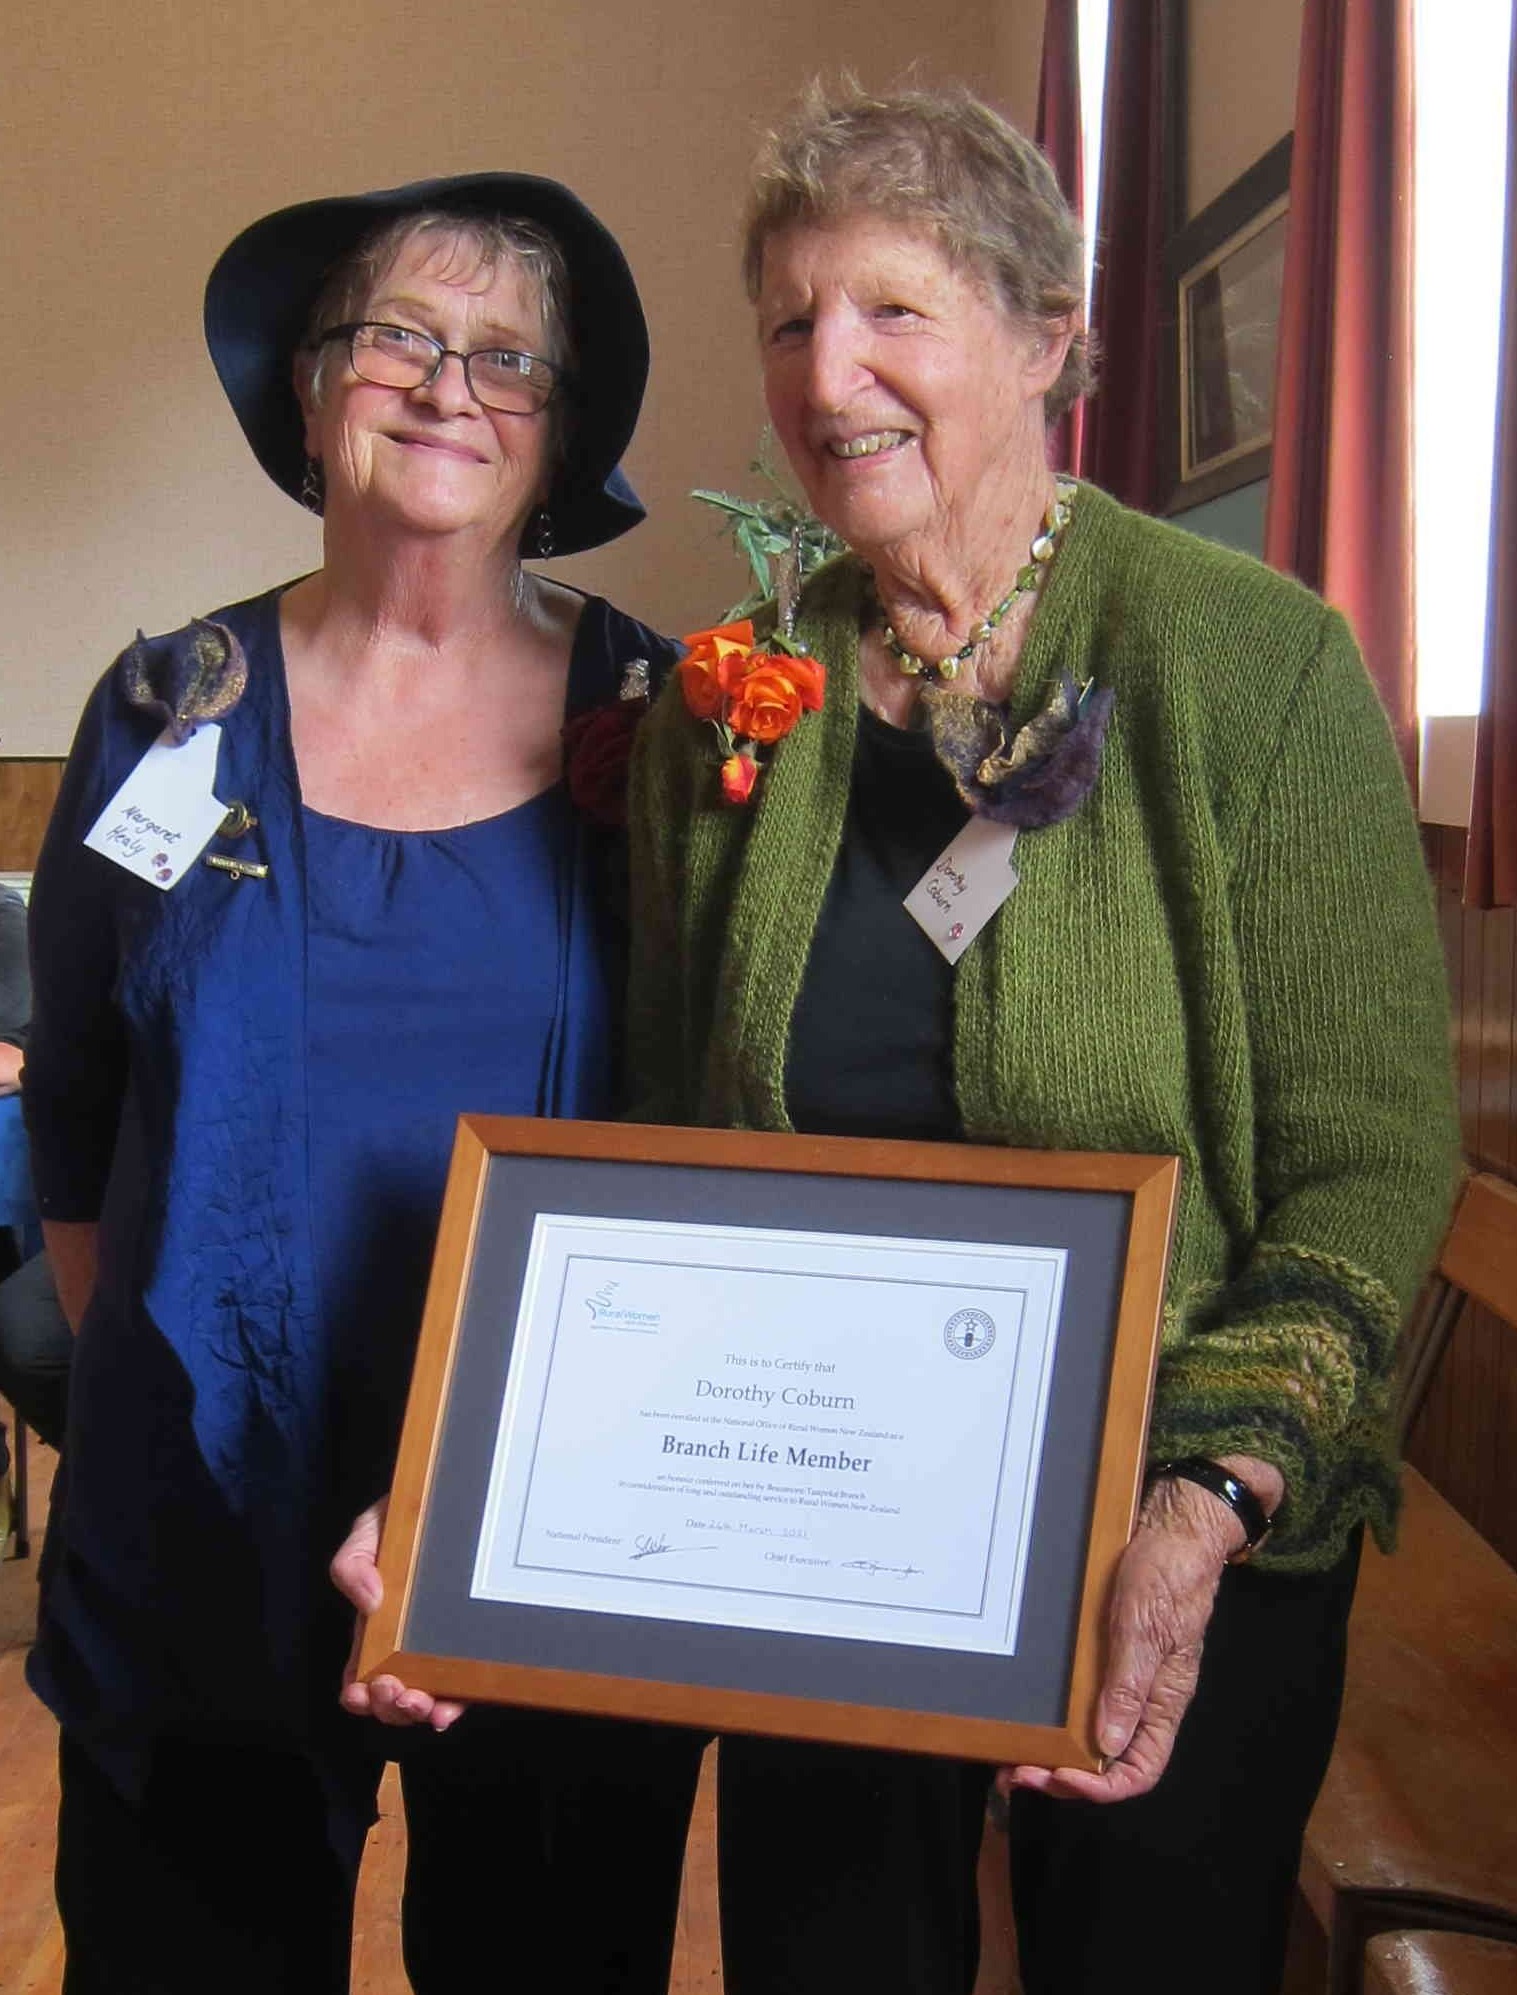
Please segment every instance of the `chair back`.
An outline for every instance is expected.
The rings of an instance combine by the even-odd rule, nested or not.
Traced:
[[[1450,1335],[1467,1302],[1472,1300],[1489,1310],[1517,1334],[1517,1186],[1487,1172],[1469,1176],[1463,1187],[1435,1269],[1404,1332],[1397,1389],[1397,1430],[1402,1443],[1413,1425]]]

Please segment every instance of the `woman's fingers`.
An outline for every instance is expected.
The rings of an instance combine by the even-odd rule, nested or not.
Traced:
[[[1108,1664],[1096,1709],[1097,1746],[1108,1760],[1118,1760],[1138,1746],[1144,1757],[1151,1756],[1158,1738],[1170,1743],[1195,1686],[1205,1629],[1211,1613],[1220,1566],[1209,1544],[1172,1531],[1139,1530],[1119,1565],[1110,1616]]]
[[[383,1588],[377,1568],[377,1555],[388,1499],[383,1498],[360,1513],[328,1568],[334,1585],[356,1610],[353,1635],[343,1673],[339,1701],[344,1709],[355,1716],[376,1716],[370,1685],[357,1679],[357,1668],[366,1617],[378,1608],[383,1598]]]
[[[1139,1717],[1119,1754],[1109,1756],[1105,1767],[1097,1773],[1071,1768],[1020,1767],[1003,1770],[996,1781],[1004,1795],[1019,1789],[1099,1802],[1121,1801],[1152,1790],[1167,1765],[1181,1720],[1193,1694],[1199,1665],[1199,1650],[1167,1657],[1155,1673]]]
[[[1095,1713],[1097,1743],[1107,1762],[1101,1772],[1025,1767],[1002,1769],[996,1783],[1003,1795],[1019,1789],[1099,1802],[1121,1801],[1149,1791],[1162,1775],[1198,1680],[1203,1643],[1221,1569],[1215,1534],[1209,1529],[1190,1530],[1170,1520],[1163,1528],[1143,1525],[1125,1550],[1115,1579],[1108,1631],[1108,1662]]]
[[[393,1676],[377,1675],[364,1684],[348,1682],[341,1697],[342,1707],[355,1715],[366,1716],[393,1728],[427,1727],[436,1732],[445,1731],[461,1716],[466,1707],[459,1702],[434,1697],[424,1691],[405,1685]]]
[[[355,1715],[369,1716],[369,1686],[357,1679],[357,1668],[364,1630],[364,1618],[356,1615],[349,1650],[341,1680],[340,1702],[344,1708]]]
[[[372,1615],[383,1600],[383,1586],[377,1567],[378,1550],[388,1503],[387,1495],[363,1511],[357,1518],[329,1567],[330,1577],[338,1589],[361,1615]]]
[[[425,1691],[408,1687],[391,1675],[379,1675],[361,1682],[356,1673],[366,1617],[378,1610],[384,1595],[377,1564],[378,1551],[388,1504],[387,1496],[361,1513],[330,1565],[330,1576],[338,1589],[357,1611],[353,1638],[343,1675],[339,1701],[345,1711],[397,1728],[425,1725],[440,1733],[456,1721],[466,1707],[457,1701],[435,1698]]]

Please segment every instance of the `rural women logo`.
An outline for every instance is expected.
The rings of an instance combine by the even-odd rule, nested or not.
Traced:
[[[659,1313],[630,1309],[614,1300],[621,1283],[609,1278],[583,1300],[594,1326],[650,1333],[656,1331],[662,1322]]]

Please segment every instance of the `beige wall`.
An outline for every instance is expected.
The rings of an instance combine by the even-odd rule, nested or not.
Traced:
[[[17,13],[0,70],[0,253],[7,362],[0,370],[0,756],[61,753],[86,689],[137,625],[160,630],[315,563],[318,529],[256,469],[216,384],[198,332],[201,286],[215,254],[244,223],[282,203],[445,172],[498,167],[544,172],[569,182],[619,234],[642,286],[653,334],[654,376],[630,466],[652,516],[628,541],[559,569],[674,630],[711,618],[742,590],[737,565],[684,492],[695,483],[742,486],[762,420],[733,253],[734,223],[755,124],[812,72],[849,63],[868,81],[889,81],[916,60],[927,77],[963,74],[1026,121],[1034,110],[1043,0],[939,0],[928,25],[916,0],[642,0],[561,0],[489,8],[479,0],[131,0],[55,0]]]
[[[811,73],[849,64],[868,81],[964,75],[1029,127],[1035,107],[1044,0],[941,0],[928,21],[914,0],[643,0],[641,7],[587,0],[488,9],[480,0],[243,0],[50,1],[9,26],[0,80],[0,306],[7,363],[0,373],[0,756],[62,753],[86,689],[137,625],[159,630],[315,563],[319,530],[257,471],[217,387],[198,332],[203,277],[222,246],[248,220],[286,202],[444,172],[504,166],[548,173],[572,184],[619,234],[642,284],[654,341],[653,381],[630,468],[651,510],[649,523],[619,545],[558,568],[673,630],[707,619],[741,589],[741,574],[707,517],[683,496],[694,483],[743,487],[762,419],[732,244],[754,129]],[[1291,126],[1301,0],[1190,0],[1191,210],[1201,207]]]
[[[1188,213],[1194,216],[1293,127],[1300,31],[1303,0],[1188,0]]]

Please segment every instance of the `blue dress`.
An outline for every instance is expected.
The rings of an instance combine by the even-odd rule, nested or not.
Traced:
[[[331,1327],[332,1438],[327,1468],[340,1528],[385,1485],[395,1448],[458,1112],[598,1116],[610,1112],[609,1019],[600,938],[575,887],[576,822],[560,784],[500,816],[442,831],[393,832],[304,811],[309,910],[308,1011],[311,1199],[319,1307]]]
[[[66,1443],[44,1556],[42,1613],[28,1679],[72,1734],[129,1796],[138,1790],[155,1738],[169,1733],[303,1750],[327,1786],[335,1841],[355,1861],[371,1808],[376,1745],[335,1703],[352,1618],[324,1572],[355,1511],[386,1488],[454,1119],[465,1108],[598,1116],[609,1107],[607,941],[618,933],[615,838],[580,821],[558,786],[503,816],[445,833],[383,833],[308,813],[298,791],[275,592],[216,613],[247,653],[247,690],[221,724],[215,794],[250,804],[257,829],[211,848],[267,866],[258,881],[196,865],[166,894],[83,847],[84,834],[159,732],[161,721],[131,702],[121,659],[86,707],[36,874],[32,908],[35,985],[26,1103],[38,1202],[45,1219],[99,1221],[100,1277],[75,1346]],[[577,626],[566,713],[614,699],[625,663],[648,659],[655,683],[673,653],[667,641],[591,597]],[[147,641],[150,665],[186,652],[192,632]]]

